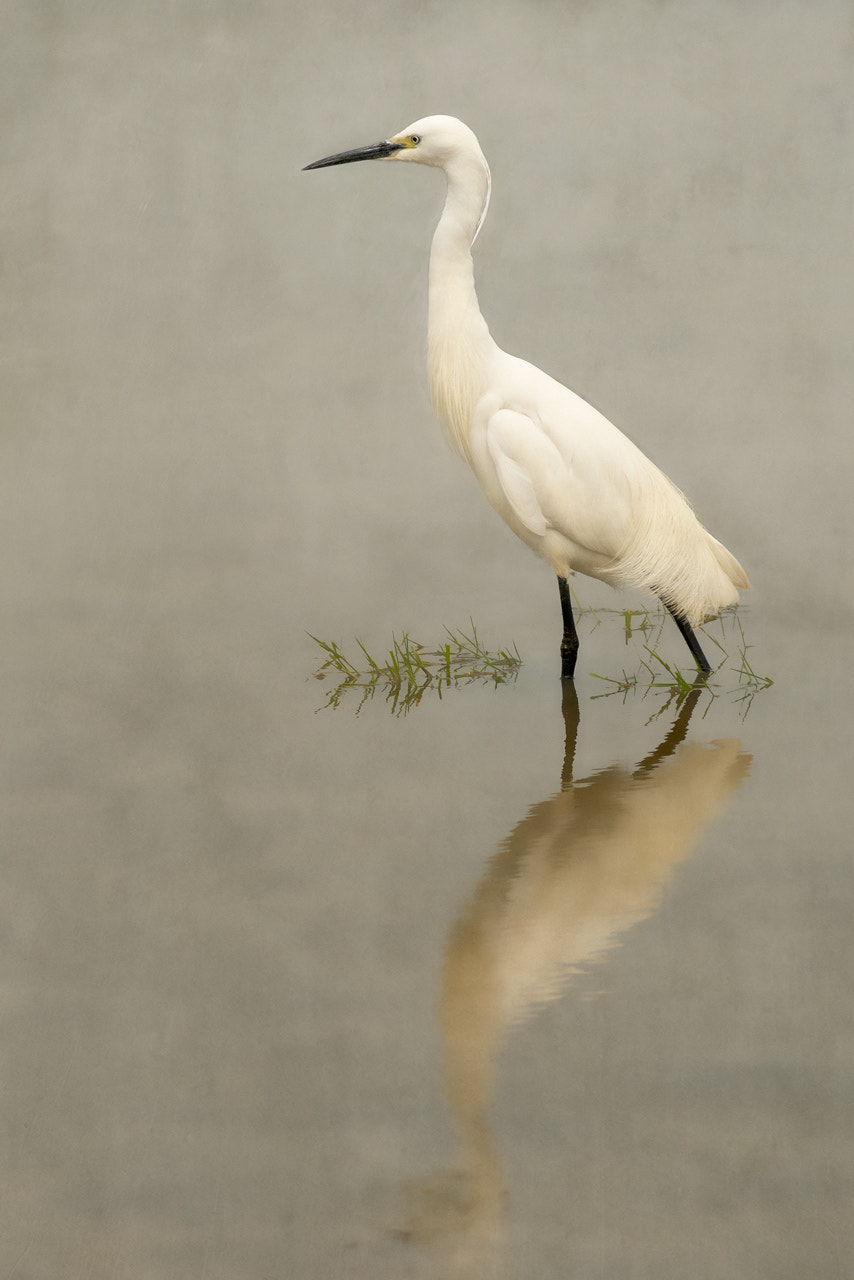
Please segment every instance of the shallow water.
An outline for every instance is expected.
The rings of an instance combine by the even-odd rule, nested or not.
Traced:
[[[854,1249],[852,868],[848,817],[850,570],[850,32],[847,6],[705,6],[702,19],[672,5],[489,6],[455,9],[378,5],[357,20],[341,6],[77,4],[55,10],[9,5],[3,55],[7,108],[0,655],[7,713],[0,766],[3,1128],[0,1271],[12,1280],[70,1277],[696,1277],[846,1275]],[[482,303],[498,340],[568,381],[627,429],[694,498],[704,520],[746,564],[754,586],[740,615],[754,669],[775,683],[743,700],[735,645],[709,691],[679,702],[662,689],[614,691],[598,676],[637,670],[642,641],[606,610],[644,604],[579,580],[582,652],[574,702],[557,681],[558,599],[549,575],[501,526],[432,426],[422,367],[425,252],[440,196],[434,175],[372,166],[302,175],[299,166],[329,151],[374,139],[433,109],[457,112],[477,128],[492,165],[496,195],[477,250]],[[524,661],[513,683],[450,689],[395,717],[380,698],[327,711],[313,634],[381,649],[404,630],[430,645],[473,616],[487,645],[517,644]],[[660,642],[668,662],[685,663],[675,631]]]

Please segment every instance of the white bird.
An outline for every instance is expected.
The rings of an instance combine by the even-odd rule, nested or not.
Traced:
[[[573,570],[614,586],[642,589],[656,594],[672,615],[703,675],[712,670],[692,628],[738,600],[738,590],[750,587],[745,572],[733,556],[702,527],[680,490],[623,434],[587,402],[536,367],[501,350],[491,336],[479,308],[475,289],[471,248],[485,217],[491,189],[490,171],[474,132],[457,118],[439,115],[423,118],[386,140],[323,158],[305,167],[312,169],[371,159],[422,164],[442,169],[448,182],[445,204],[433,237],[429,268],[428,371],[432,403],[451,444],[472,469],[489,502],[521,540],[550,564],[558,578],[564,628],[561,649],[563,680],[574,678],[578,644],[567,579]]]

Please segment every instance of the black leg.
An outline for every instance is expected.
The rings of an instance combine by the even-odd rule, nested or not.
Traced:
[[[703,676],[709,675],[712,669],[701,647],[693,630],[686,620],[664,601],[665,606],[673,618],[683,637]]]
[[[561,680],[566,681],[573,679],[577,658],[579,643],[574,621],[571,604],[568,580],[558,576],[558,581],[564,629],[560,650],[561,654]]]

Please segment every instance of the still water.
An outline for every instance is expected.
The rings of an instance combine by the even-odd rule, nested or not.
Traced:
[[[357,17],[344,5],[78,3],[4,6],[4,233],[0,631],[5,716],[0,761],[0,999],[3,1011],[0,1272],[8,1280],[477,1277],[795,1278],[852,1274],[854,1158],[850,631],[852,37],[847,5],[522,4],[376,5]],[[431,423],[423,365],[425,253],[441,196],[437,175],[370,166],[305,176],[302,163],[384,135],[430,110],[457,113],[479,132],[496,187],[476,258],[481,300],[498,341],[573,385],[633,436],[695,500],[701,517],[747,566],[753,585],[710,689],[687,695],[620,681],[638,671],[644,637],[611,611],[644,604],[577,581],[584,614],[576,691],[562,695],[558,675],[559,606],[553,582],[490,511]],[[402,715],[349,693],[332,709],[310,632],[354,651],[356,635],[378,652],[404,631],[431,647],[473,617],[488,647],[517,645],[524,661],[514,681],[449,688]],[[668,663],[686,662],[676,631],[660,642]],[[761,678],[745,695],[741,653]]]

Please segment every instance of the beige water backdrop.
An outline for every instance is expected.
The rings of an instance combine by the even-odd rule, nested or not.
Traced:
[[[854,1250],[851,761],[852,66],[851,6],[759,0],[416,3],[6,2],[2,6],[2,353],[0,644],[5,712],[0,769],[0,999],[3,1011],[0,1273],[11,1280],[492,1276],[787,1279],[848,1275]],[[499,523],[432,423],[423,364],[427,245],[442,198],[440,175],[373,164],[303,175],[303,163],[382,136],[431,111],[458,114],[477,131],[493,170],[494,200],[475,253],[481,301],[497,340],[585,394],[659,462],[748,569],[754,587],[742,618],[753,668],[776,682],[745,706],[725,670],[718,692],[681,711],[661,694],[595,697],[636,655],[613,616],[583,623],[577,708],[562,706],[557,674],[558,602],[551,575]],[[396,718],[379,701],[328,712],[307,633],[381,648],[404,629],[431,644],[473,616],[488,645],[517,644],[525,663],[513,685],[452,690]],[[637,608],[641,601],[578,582],[583,604]],[[663,656],[685,661],[675,632]]]

